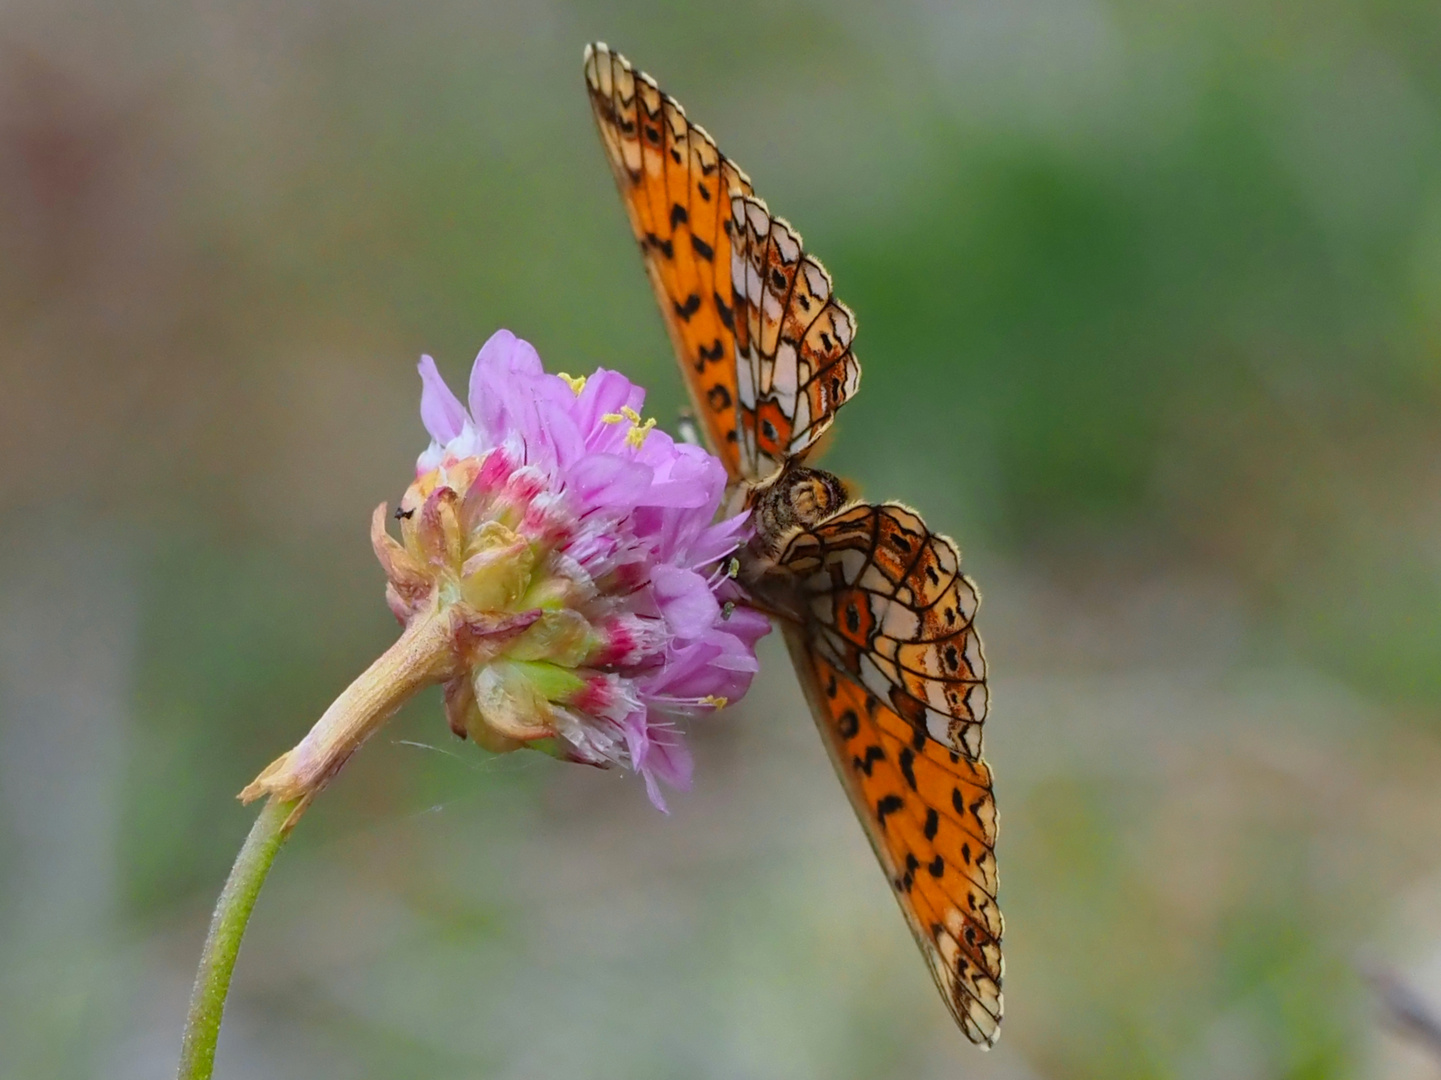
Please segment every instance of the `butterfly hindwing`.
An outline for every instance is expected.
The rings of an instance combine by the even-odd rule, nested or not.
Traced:
[[[925,729],[938,743],[973,759],[980,757],[982,729],[989,703],[983,650],[972,622],[980,599],[972,582],[959,570],[959,555],[949,538],[931,533],[916,513],[897,504],[857,504],[789,539],[779,563],[798,577],[805,612],[815,627],[815,647],[907,720]]]
[[[990,772],[985,762],[943,747],[871,692],[851,674],[829,661],[806,628],[787,627],[787,639],[823,741],[945,1001],[967,1038],[985,1047],[997,1040],[1003,1007],[1002,917],[996,900],[997,877],[994,853],[996,818]]]
[[[989,768],[980,756],[986,697],[985,657],[973,623],[980,596],[960,570],[958,552],[947,538],[931,533],[917,514],[898,504],[855,504],[790,538],[779,560],[796,587],[799,621],[787,626],[787,639],[811,708],[837,770],[951,1011],[969,1038],[989,1046],[998,1035],[1002,1006],[1001,916],[996,900],[996,816]]]

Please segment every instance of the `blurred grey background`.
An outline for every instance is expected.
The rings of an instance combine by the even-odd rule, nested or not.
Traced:
[[[696,727],[697,787],[659,816],[636,780],[453,743],[434,694],[421,698],[363,752],[306,818],[260,899],[219,1048],[222,1078],[1211,1078],[1437,1077],[1441,1064],[1388,1027],[1360,967],[1390,968],[1441,1011],[1441,6],[1407,0],[1228,1],[1044,0],[660,4],[8,0],[0,9],[0,1075],[16,1079],[167,1076],[209,907],[252,816],[233,797],[395,634],[365,535],[370,508],[401,493],[423,444],[414,360],[428,350],[455,381],[498,325],[533,340],[553,370],[614,366],[651,387],[650,413],[673,419],[683,392],[594,132],[579,67],[584,42],[604,38],[672,90],[824,260],[859,318],[865,390],[845,412],[827,462],[875,498],[904,498],[957,539],[981,588],[995,699],[986,749],[997,776],[1009,1015],[999,1049],[979,1055],[953,1029],[834,780],[777,643],[743,706]]]

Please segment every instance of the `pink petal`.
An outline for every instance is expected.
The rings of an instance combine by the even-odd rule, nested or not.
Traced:
[[[487,434],[493,443],[499,443],[508,435],[518,433],[523,439],[536,440],[539,426],[533,407],[536,396],[530,384],[544,376],[538,353],[529,344],[503,328],[491,336],[480,350],[472,369],[468,394],[471,414],[479,428]]]
[[[760,612],[747,607],[737,606],[723,624],[725,631],[737,639],[753,654],[755,646],[759,639],[770,633],[772,626],[770,618]]]
[[[464,406],[449,388],[440,374],[432,357],[428,355],[422,355],[418,367],[422,381],[421,416],[425,428],[436,442],[443,445],[460,435],[469,419]]]
[[[694,571],[662,564],[654,567],[651,574],[651,588],[662,615],[675,636],[682,639],[695,639],[706,633],[720,617],[720,607],[705,578]]]
[[[653,473],[649,467],[611,454],[593,454],[578,460],[567,476],[568,487],[585,507],[632,507],[643,499],[650,489]]]
[[[641,692],[644,696],[655,697],[700,698],[710,691],[704,690],[692,693],[691,688],[712,678],[705,673],[710,664],[722,651],[722,645],[707,641],[690,644],[673,649],[665,665],[654,674],[640,681]]]
[[[633,768],[643,775],[651,802],[662,812],[669,813],[659,785],[661,781],[676,789],[687,790],[691,785],[693,773],[693,759],[678,733],[664,725],[654,723],[647,710],[641,709],[629,714],[623,722],[623,729]]]

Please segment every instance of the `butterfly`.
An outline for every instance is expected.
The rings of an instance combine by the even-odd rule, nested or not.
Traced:
[[[749,179],[655,82],[601,42],[585,49],[584,72],[594,118],[706,441],[729,470],[732,505],[752,511],[756,536],[740,554],[738,576],[756,606],[780,624],[823,742],[946,1004],[967,1038],[986,1048],[997,1040],[1002,1013],[1002,917],[997,903],[996,814],[990,769],[982,758],[982,727],[989,705],[984,654],[974,624],[980,594],[960,569],[957,547],[904,505],[852,501],[840,479],[804,462],[859,385],[860,366],[851,348],[857,326],[852,312],[833,295],[831,278],[791,226],[755,195]]]

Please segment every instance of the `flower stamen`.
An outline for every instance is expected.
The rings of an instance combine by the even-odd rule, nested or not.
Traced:
[[[655,426],[656,422],[653,417],[640,424],[633,423],[631,430],[626,435],[625,440],[628,445],[636,449],[641,449],[649,433]]]

